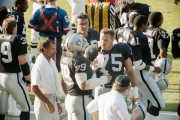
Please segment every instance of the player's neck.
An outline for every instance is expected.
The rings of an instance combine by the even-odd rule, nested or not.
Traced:
[[[143,30],[140,28],[133,27],[135,28],[132,30],[137,31],[138,31],[142,33],[143,33]]]
[[[85,32],[83,33],[77,31],[77,33],[82,35],[84,38],[88,38],[88,31],[86,34]]]
[[[46,5],[55,6],[56,6],[56,1],[52,1],[54,2],[50,2]]]
[[[22,11],[18,9],[19,8],[14,6],[14,10],[16,10],[20,13],[22,13]]]
[[[50,62],[51,57],[50,59],[45,53],[41,53],[44,55],[48,62]]]

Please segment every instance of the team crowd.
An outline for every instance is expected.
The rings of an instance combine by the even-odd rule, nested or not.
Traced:
[[[165,107],[165,102],[162,96],[164,90],[168,88],[169,83],[166,75],[170,73],[172,65],[171,57],[167,54],[169,44],[171,38],[172,46],[172,54],[174,58],[180,58],[180,27],[172,31],[172,37],[170,37],[167,31],[161,27],[164,17],[160,11],[151,11],[151,7],[147,4],[137,3],[133,0],[89,0],[89,4],[85,5],[83,0],[67,0],[72,8],[71,25],[66,11],[57,6],[57,0],[30,0],[33,4],[32,16],[28,23],[28,29],[31,29],[31,50],[29,55],[28,45],[26,37],[26,26],[24,14],[28,8],[28,0],[1,0],[0,3],[0,95],[0,120],[6,120],[6,113],[10,116],[20,116],[20,120],[30,120],[30,111],[33,109],[29,94],[30,90],[35,94],[34,107],[34,112],[37,120],[158,120],[160,110]],[[65,99],[65,106],[61,103],[59,99]],[[17,109],[16,102],[20,105],[21,110]],[[180,106],[178,109],[179,120],[180,120]],[[174,4],[178,4],[179,0],[174,0]],[[85,7],[85,12],[82,11]]]

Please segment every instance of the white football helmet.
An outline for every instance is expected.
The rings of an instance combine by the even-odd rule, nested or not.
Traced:
[[[157,84],[160,89],[160,91],[162,91],[168,88],[168,84],[169,84],[168,80],[164,74],[163,75],[162,74],[160,78],[156,76],[156,79],[160,79],[157,81]]]
[[[123,0],[123,2],[127,2],[127,3],[131,4],[135,1],[133,0]]]
[[[85,50],[85,49],[88,45],[87,41],[82,35],[75,33],[71,33],[73,34],[70,34],[67,38],[65,45],[68,51],[73,52],[80,52]]]
[[[139,120],[144,120],[147,112],[146,107],[139,101],[137,101],[132,108],[132,110],[136,108],[138,108],[139,109],[141,113],[139,117],[136,118]]]
[[[160,72],[166,75],[170,73],[172,66],[172,64],[170,60],[168,59],[161,58],[159,60],[158,58],[155,62],[155,66],[157,67],[159,67],[163,70]]]

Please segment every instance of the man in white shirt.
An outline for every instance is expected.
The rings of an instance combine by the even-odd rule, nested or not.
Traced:
[[[54,42],[50,40],[44,40],[41,44],[39,48],[39,51],[40,53],[36,60],[36,62],[33,67],[31,75],[32,79],[32,90],[34,93],[36,97],[35,96],[34,109],[35,115],[37,120],[59,120],[59,116],[61,114],[62,110],[61,106],[60,105],[57,101],[56,94],[56,90],[58,93],[62,93],[63,92],[61,86],[59,75],[54,60],[52,59],[56,53],[56,47]],[[59,115],[58,114],[59,111]]]
[[[96,120],[135,120],[140,114],[140,110],[137,108],[133,110],[132,115],[130,115],[127,109],[127,105],[123,96],[125,95],[129,86],[130,80],[127,76],[122,75],[118,75],[120,76],[117,76],[113,85],[111,92],[106,93],[101,95],[97,98],[88,104],[86,108],[87,108],[88,112],[94,116]]]

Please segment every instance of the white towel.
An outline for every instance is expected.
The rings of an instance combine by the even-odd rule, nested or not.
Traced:
[[[53,59],[49,59],[51,60],[48,62],[44,55],[42,53],[37,57],[36,62],[34,66],[37,66],[39,68],[41,76],[41,82],[40,80],[41,85],[45,87],[46,88],[48,88],[48,93],[46,94],[52,94],[56,92],[57,91],[58,93],[63,95],[64,97],[65,95],[65,94],[63,90],[62,89],[62,88],[59,75],[57,68]]]

